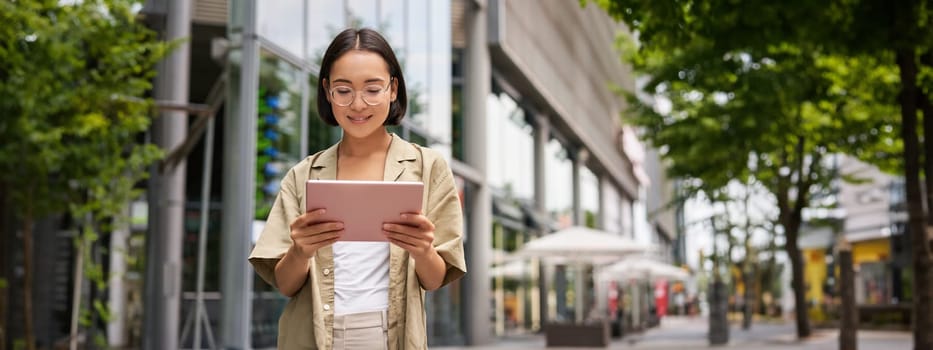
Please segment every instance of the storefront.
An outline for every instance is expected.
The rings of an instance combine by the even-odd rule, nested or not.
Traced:
[[[816,307],[824,303],[824,287],[827,277],[827,268],[825,248],[818,248],[816,249],[806,249],[802,250],[802,254],[805,261],[804,277],[805,285],[805,297],[809,305]]]
[[[856,300],[857,304],[875,305],[892,303],[892,275],[889,267],[890,247],[890,237],[876,239],[856,242],[852,242],[853,265],[857,267],[856,284]]]

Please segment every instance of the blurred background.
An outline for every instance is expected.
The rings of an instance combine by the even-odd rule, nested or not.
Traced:
[[[392,132],[445,154],[454,173],[464,211],[468,276],[426,296],[428,344],[433,347],[632,347],[657,341],[679,349],[729,343],[740,344],[783,337],[803,341],[832,330],[832,341],[811,346],[852,349],[854,345],[930,349],[933,344],[930,236],[926,233],[933,196],[926,195],[926,132],[933,129],[933,114],[933,34],[929,1],[906,1],[887,7],[880,1],[849,1],[827,4],[712,1],[428,0],[133,0],[55,1],[29,0],[0,3],[0,140],[0,349],[107,348],[126,349],[275,348],[279,315],[288,300],[256,276],[246,260],[288,169],[302,159],[341,140],[340,129],[323,124],[316,112],[319,63],[329,41],[345,27],[370,27],[382,33],[396,50],[408,85],[409,113]],[[887,331],[874,344],[855,329]]]

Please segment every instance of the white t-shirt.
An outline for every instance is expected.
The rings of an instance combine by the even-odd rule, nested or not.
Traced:
[[[364,312],[388,310],[389,268],[389,242],[337,242],[333,245],[334,259],[335,303],[335,315],[340,315]]]

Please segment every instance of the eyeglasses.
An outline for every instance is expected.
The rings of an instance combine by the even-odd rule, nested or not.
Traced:
[[[384,86],[372,84],[364,87],[361,93],[361,95],[363,102],[370,106],[375,106],[385,102],[382,98],[383,93],[389,90],[393,78],[390,78],[389,83]],[[347,86],[336,86],[329,91],[333,102],[339,106],[344,107],[351,105],[356,98],[356,91]]]

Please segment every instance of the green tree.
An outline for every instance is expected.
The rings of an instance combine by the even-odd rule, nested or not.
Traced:
[[[136,193],[134,186],[146,176],[145,167],[161,154],[154,146],[138,144],[137,139],[150,123],[152,101],[144,97],[150,89],[155,65],[168,49],[168,45],[158,41],[155,35],[138,21],[136,11],[142,3],[132,0],[89,0],[69,2],[54,0],[0,1],[0,96],[0,186],[0,199],[12,212],[22,235],[24,258],[23,302],[25,322],[25,343],[28,349],[35,349],[32,290],[33,272],[33,223],[52,214],[68,213],[80,233],[76,239],[76,257],[88,257],[94,242],[109,230],[109,225],[119,219],[121,210]],[[103,290],[106,277],[101,267],[88,258],[83,264],[84,275],[92,281],[92,290]],[[92,305],[97,312],[84,313],[83,324],[106,321],[106,310],[98,300]],[[3,231],[4,240],[14,240],[13,233]],[[8,341],[0,338],[0,345]]]
[[[695,1],[665,2],[606,0],[599,2],[610,14],[623,21],[637,34],[638,44],[623,41],[627,59],[636,70],[650,78],[640,91],[670,102],[670,111],[656,110],[653,105],[630,96],[632,108],[631,122],[643,127],[647,139],[662,150],[669,161],[671,175],[696,180],[706,189],[721,189],[731,180],[745,181],[751,177],[760,182],[775,198],[778,208],[778,220],[786,236],[786,250],[791,260],[798,338],[810,335],[803,284],[803,262],[797,242],[803,210],[811,205],[811,198],[826,194],[837,175],[827,161],[829,154],[844,153],[894,164],[899,147],[892,121],[896,76],[891,66],[874,55],[848,56],[831,55],[804,41],[806,34],[787,19],[809,16],[815,5],[805,2],[755,3],[736,3],[729,1]]]
[[[914,349],[933,349],[933,241],[928,233],[933,227],[933,215],[926,210],[933,210],[933,137],[933,0],[907,0],[894,3],[878,0],[838,1],[812,18],[805,24],[812,27],[827,26],[817,35],[803,38],[830,51],[850,55],[869,55],[888,65],[897,65],[899,93],[886,101],[897,103],[900,107],[901,137],[903,144],[903,166],[896,169],[904,175],[905,181],[908,217],[908,228],[913,258],[913,331]],[[921,191],[921,177],[925,173],[926,194]],[[919,115],[923,116],[922,125],[918,125]],[[924,194],[927,206],[924,210]],[[922,138],[917,135],[922,130]]]
[[[791,1],[774,2],[756,1],[691,1],[661,2],[614,0],[599,0],[600,4],[611,14],[625,21],[647,47],[673,49],[689,46],[696,39],[707,40],[715,53],[721,54],[736,50],[763,50],[784,45],[799,47],[811,54],[841,57],[840,62],[857,63],[842,67],[865,70],[867,74],[840,85],[840,96],[860,100],[861,106],[848,113],[861,112],[883,117],[899,114],[900,141],[894,149],[902,158],[898,163],[887,157],[871,157],[877,150],[870,149],[853,152],[863,159],[903,174],[905,178],[909,220],[908,224],[913,256],[914,290],[914,348],[919,349],[933,349],[933,250],[926,232],[933,224],[933,216],[925,212],[920,182],[922,172],[933,173],[933,162],[923,162],[933,151],[933,142],[923,143],[918,135],[918,117],[923,114],[923,140],[933,140],[933,29],[933,3],[929,0],[906,0],[893,3],[881,0],[832,1],[826,2]],[[925,176],[927,209],[933,207],[933,176]],[[882,112],[892,105],[897,106],[894,113]],[[857,142],[859,138],[849,138],[850,142]],[[897,76],[891,76],[892,67]],[[896,87],[892,95],[891,84]]]

